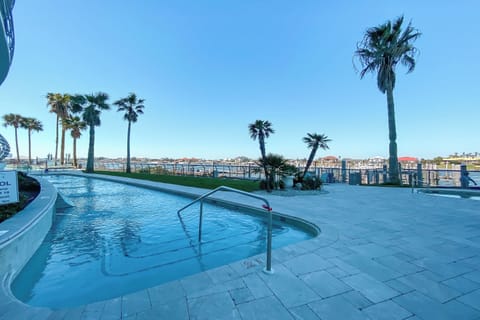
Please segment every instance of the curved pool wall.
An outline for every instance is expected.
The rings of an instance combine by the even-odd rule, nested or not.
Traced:
[[[56,208],[68,205],[57,192],[54,186],[49,182],[43,179],[38,179],[41,186],[41,192],[33,202],[22,212],[0,224],[0,275],[1,279],[0,290],[0,319],[27,318],[47,318],[52,313],[52,309],[45,307],[33,307],[18,300],[11,292],[11,284],[15,278],[38,248],[51,227],[55,216]],[[80,172],[60,172],[55,174],[63,174],[77,176],[91,176],[98,179],[108,180],[161,191],[173,193],[195,198],[202,194],[205,190],[193,187],[188,187],[136,179],[103,175],[86,175]],[[314,238],[320,234],[320,228],[306,220],[273,211],[274,219],[285,221],[304,228],[307,232],[311,232]],[[223,199],[220,193],[218,196],[209,200],[219,205],[249,210],[258,214],[262,209]],[[2,235],[1,230],[6,231]],[[13,261],[9,260],[14,257]]]
[[[25,305],[16,299],[11,292],[10,288],[12,282],[38,248],[51,227],[55,216],[56,209],[55,204],[57,200],[57,192],[53,185],[49,182],[43,179],[36,179],[40,182],[41,189],[38,195],[24,210],[0,224],[0,275],[1,279],[0,292],[0,310],[5,311],[5,315],[10,310],[30,307]]]

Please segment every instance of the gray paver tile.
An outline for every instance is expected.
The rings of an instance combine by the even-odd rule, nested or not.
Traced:
[[[299,275],[304,274],[315,271],[322,270],[333,266],[332,263],[317,255],[312,253],[301,255],[285,262],[282,264],[293,272],[294,274]]]
[[[395,279],[385,282],[385,284],[386,284],[395,290],[403,294],[406,293],[413,291],[414,289],[407,285]]]
[[[359,255],[352,255],[344,257],[339,258],[363,272],[380,281],[385,281],[393,279],[402,275],[395,271],[390,268],[384,266],[370,258]]]
[[[390,249],[384,247],[374,243],[370,243],[351,247],[349,248],[353,250],[359,254],[363,255],[362,256],[374,258],[375,257],[379,257],[391,255],[395,252]]]
[[[453,278],[443,281],[442,283],[464,294],[475,290],[480,288],[480,283],[475,282],[465,278],[461,276]]]
[[[478,283],[480,283],[480,270],[475,270],[475,271],[467,273],[468,274],[462,275],[466,278],[470,280],[474,281]]]
[[[443,303],[461,295],[461,293],[439,282],[434,281],[426,277],[421,273],[409,275],[396,279],[410,287],[415,289],[432,298],[437,300],[442,303]]]
[[[144,290],[123,296],[122,297],[122,317],[132,315],[150,309],[151,307],[150,299],[147,290]]]
[[[368,319],[368,316],[353,306],[346,300],[340,296],[335,296],[326,299],[310,303],[309,302],[309,307],[323,320],[336,320],[340,319],[345,320],[355,320]]]
[[[324,269],[333,276],[337,278],[340,278],[345,277],[350,275],[350,274],[338,267],[334,267],[332,268]]]
[[[308,305],[301,305],[303,306],[295,307],[289,309],[290,312],[296,320],[320,320],[320,317],[315,313],[312,310]]]
[[[185,297],[174,301],[170,301],[166,304],[157,304],[151,309],[140,313],[136,315],[136,320],[148,320],[157,319],[180,320],[185,320],[189,318],[187,305]]]
[[[300,277],[303,281],[319,295],[323,298],[325,298],[343,293],[352,290],[352,288],[325,271],[317,271],[304,275]]]
[[[472,271],[472,268],[468,267],[463,264],[457,263],[444,263],[436,258],[427,258],[413,261],[412,263],[431,271],[441,276],[445,279],[450,278],[464,274]]]
[[[271,290],[283,304],[288,308],[301,305],[302,305],[321,298],[301,280],[298,278],[286,268],[280,265],[276,269],[275,273],[272,275],[261,274],[260,276]]]
[[[372,301],[371,301],[364,296],[359,292],[354,290],[341,294],[341,298],[342,297],[355,307],[361,310],[371,305],[372,305]]]
[[[257,298],[261,298],[273,295],[273,293],[268,287],[262,279],[256,274],[251,274],[242,278],[242,279],[250,291],[254,298],[259,299]]]
[[[363,312],[367,314],[372,320],[398,320],[405,319],[413,314],[412,313],[404,309],[394,302],[389,300],[371,306],[364,309],[363,308]]]
[[[220,283],[240,278],[239,277],[239,276],[235,270],[230,266],[229,265],[225,265],[211,270],[208,270],[207,273],[215,284]]]
[[[196,298],[188,299],[188,303],[189,315],[191,318],[200,320],[203,319],[209,320],[212,319],[240,319],[240,316],[228,292],[226,293],[218,293],[207,296],[204,296]]]
[[[289,320],[294,319],[287,310],[274,296],[271,296],[238,305],[237,307],[242,318],[243,319],[270,320],[270,319]]]
[[[122,312],[122,298],[120,297],[118,298],[117,298],[105,301],[105,304],[100,319],[103,320],[112,320],[121,318]]]
[[[381,257],[374,259],[377,262],[389,268],[394,270],[399,273],[399,274],[404,275],[410,274],[422,271],[424,269],[414,264],[407,262],[406,262],[401,259],[394,256],[383,256],[385,257]]]
[[[480,289],[467,294],[460,297],[457,300],[472,307],[478,309],[476,310],[480,310]]]
[[[182,285],[179,281],[175,281],[153,287],[149,288],[148,291],[152,307],[158,304],[165,304],[166,302],[174,300],[174,301],[184,297],[186,295]]]
[[[454,319],[476,320],[480,319],[480,310],[476,309],[475,309],[456,300],[452,300],[444,304],[444,305],[446,309],[452,317]]]
[[[360,270],[349,264],[338,258],[330,258],[332,259],[327,259],[339,268],[349,275],[357,274],[360,273]]]
[[[358,274],[341,279],[351,287],[363,294],[366,298],[375,303],[386,300],[399,295],[400,293],[381,282],[367,275],[363,274]]]
[[[405,309],[413,314],[418,315],[422,319],[449,320],[454,319],[443,304],[424,295],[417,291],[414,291],[398,297],[393,298],[393,301]]]
[[[246,301],[251,301],[255,299],[251,292],[248,288],[240,288],[238,289],[230,290],[230,294],[234,303],[234,304],[239,305],[237,304],[248,302]]]

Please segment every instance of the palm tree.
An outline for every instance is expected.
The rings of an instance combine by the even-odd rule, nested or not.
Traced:
[[[31,159],[31,135],[32,131],[34,131],[38,132],[43,131],[43,127],[42,123],[38,120],[34,118],[30,118],[26,117],[27,118],[22,118],[22,120],[20,124],[22,128],[27,129],[28,131],[28,139],[29,151],[28,155],[29,155],[29,164],[30,166],[32,162]]]
[[[320,148],[324,150],[329,149],[329,147],[327,143],[331,141],[327,136],[323,134],[311,133],[307,133],[307,137],[303,137],[303,141],[307,144],[308,148],[311,148],[311,151],[301,178],[302,179],[308,171],[313,161],[318,148]]]
[[[18,135],[17,130],[21,125],[21,123],[23,118],[21,115],[17,114],[9,113],[11,114],[6,114],[3,116],[4,124],[3,124],[5,127],[12,126],[14,127],[15,131],[16,155],[17,153],[17,164],[21,163],[20,162],[19,152],[18,139]]]
[[[62,124],[61,146],[60,163],[64,165],[65,133],[66,129],[62,121],[69,116],[70,95],[66,94],[54,93],[47,93],[46,97],[47,99],[47,105],[50,106],[50,112],[56,114],[56,136],[55,159],[55,165],[57,164],[58,154],[59,125]]]
[[[387,95],[388,118],[389,132],[389,173],[390,183],[399,184],[399,174],[397,148],[396,137],[397,139],[394,106],[393,92],[395,85],[395,67],[399,62],[407,67],[407,73],[413,72],[415,65],[415,57],[417,50],[412,44],[421,34],[418,30],[414,29],[410,22],[402,32],[403,15],[393,22],[389,21],[379,26],[368,29],[365,34],[364,39],[358,44],[355,53],[363,68],[360,73],[361,79],[369,72],[377,74],[377,85],[380,91]]]
[[[113,103],[118,107],[117,111],[124,111],[124,120],[128,121],[127,140],[127,158],[126,173],[131,173],[130,156],[130,142],[131,124],[136,122],[139,114],[143,114],[144,105],[143,104],[145,100],[143,99],[138,99],[134,93],[130,93],[127,97],[119,100]]]
[[[258,138],[260,150],[261,151],[262,163],[267,183],[266,182],[267,187],[267,191],[270,192],[269,175],[267,165],[265,146],[265,138],[268,138],[270,134],[273,134],[274,132],[272,125],[269,121],[260,120],[256,120],[255,122],[249,125],[249,130],[250,136],[254,141]]]
[[[108,110],[111,108],[107,102],[109,98],[108,93],[98,92],[99,93],[88,95],[76,95],[71,97],[72,101],[72,107],[78,109],[82,109],[82,118],[83,120],[89,128],[89,143],[87,163],[86,170],[87,173],[92,173],[94,170],[94,155],[95,133],[95,127],[101,125],[100,116],[102,110]]]
[[[269,170],[269,175],[270,181],[266,180],[268,185],[273,184],[274,188],[278,190],[279,180],[278,182],[279,175],[284,167],[287,165],[287,160],[281,155],[269,153],[265,158],[261,158],[257,161],[262,167],[266,166]]]
[[[86,122],[81,120],[82,119],[78,116],[72,116],[64,120],[65,121],[66,127],[71,130],[70,132],[73,139],[73,163],[74,167],[78,167],[77,159],[76,146],[77,138],[78,140],[81,136],[81,131],[86,129]]]

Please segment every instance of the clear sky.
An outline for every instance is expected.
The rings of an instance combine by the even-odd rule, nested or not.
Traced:
[[[0,114],[17,113],[42,120],[44,132],[33,134],[32,156],[43,157],[55,150],[55,116],[48,112],[45,96],[47,92],[74,93],[107,92],[113,102],[133,92],[146,100],[145,114],[132,127],[132,157],[191,157],[216,159],[240,156],[259,157],[258,142],[250,140],[247,125],[257,119],[270,120],[276,132],[267,141],[267,152],[279,153],[288,158],[306,158],[309,152],[302,140],[306,133],[323,133],[332,139],[330,150],[318,152],[318,156],[332,155],[351,158],[388,157],[388,134],[386,96],[377,89],[375,76],[368,75],[361,81],[352,64],[353,54],[366,29],[402,15],[423,34],[415,44],[419,51],[416,70],[408,75],[402,65],[397,70],[395,97],[399,156],[430,158],[458,152],[479,152],[480,94],[478,76],[480,72],[480,24],[478,17],[480,2],[476,0],[375,1],[371,0],[302,1],[262,0],[227,1],[215,0],[150,0],[130,1],[108,0],[55,0],[43,1],[17,1],[13,12],[16,36],[15,56],[8,77],[0,88]],[[101,116],[102,125],[96,129],[96,156],[125,157],[127,124],[113,106]],[[28,150],[26,130],[19,130],[20,155],[27,156]],[[78,144],[78,155],[87,156],[88,133],[84,132]],[[0,131],[10,142],[14,154],[14,129],[1,126]],[[71,153],[72,141],[68,135],[66,150]]]

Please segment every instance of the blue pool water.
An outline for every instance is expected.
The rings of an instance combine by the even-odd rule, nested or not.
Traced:
[[[261,217],[204,203],[202,243],[197,242],[199,206],[193,206],[181,213],[182,220],[177,214],[177,210],[190,202],[189,198],[102,180],[65,176],[51,176],[47,177],[74,206],[57,212],[55,223],[38,250],[13,282],[12,291],[17,298],[30,305],[57,308],[72,307],[115,297],[177,279],[264,252],[266,247],[266,221]],[[313,235],[299,228],[274,220],[273,237],[273,248],[311,238]]]

